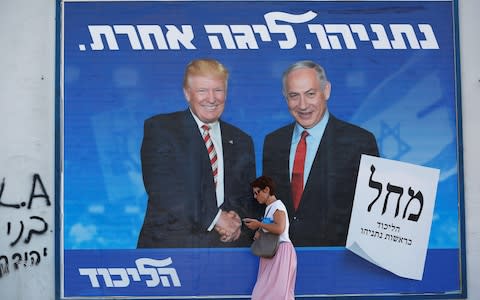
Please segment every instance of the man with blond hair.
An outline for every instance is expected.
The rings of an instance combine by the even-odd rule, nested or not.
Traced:
[[[184,96],[189,106],[187,110],[153,116],[145,121],[141,155],[143,179],[148,198],[148,203],[144,221],[137,244],[137,248],[192,247],[224,247],[245,246],[250,243],[250,232],[242,229],[241,218],[254,213],[255,203],[248,184],[255,178],[255,162],[252,138],[244,132],[220,119],[225,107],[229,72],[219,61],[211,59],[197,59],[187,65],[184,77],[183,88]]]

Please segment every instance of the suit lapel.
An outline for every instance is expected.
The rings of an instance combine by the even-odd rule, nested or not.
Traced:
[[[200,132],[198,128],[197,124],[194,119],[189,110],[187,109],[183,114],[183,122],[184,126],[180,126],[180,128],[183,128],[183,133],[186,138],[187,143],[190,147],[186,151],[190,150],[195,151],[192,153],[200,153],[200,157],[209,156],[207,151]],[[203,160],[199,158],[198,165],[201,165]],[[201,149],[203,151],[197,151]],[[200,147],[203,146],[203,148]]]
[[[234,137],[233,133],[228,125],[226,125],[223,121],[219,120],[221,133],[222,145],[223,157],[224,179],[224,195],[230,195],[231,183],[231,179],[236,177],[231,174],[233,168],[234,160],[230,158],[237,157],[236,152],[236,141]]]
[[[309,210],[309,199],[313,199],[317,201],[320,199],[327,199],[328,192],[330,185],[330,181],[334,180],[334,176],[330,176],[328,172],[334,170],[328,165],[334,162],[335,148],[334,142],[335,138],[335,118],[331,114],[315,156],[305,187],[299,209],[303,207]],[[327,211],[329,206],[325,201],[321,204],[323,213]]]
[[[291,195],[290,170],[289,171],[290,155],[290,149],[295,123],[293,123],[289,126],[288,126],[284,132],[284,136],[279,139],[282,140],[289,141],[285,143],[278,143],[278,163],[284,163],[284,165],[280,167],[281,173],[278,175],[282,177],[278,181],[287,183],[287,186],[283,188],[287,191],[285,194],[287,198],[282,200],[287,208],[288,212],[293,216],[294,208]]]
[[[220,123],[220,127],[222,143],[223,157],[232,157],[235,142],[231,132],[224,122],[220,120],[219,123]],[[224,172],[227,173],[227,170],[231,170],[231,166],[230,161],[226,161],[224,158]]]
[[[191,177],[196,179],[192,181],[200,193],[201,199],[196,205],[204,208],[196,211],[211,212],[215,212],[217,209],[215,202],[216,197],[215,190],[214,181],[207,149],[204,142],[197,124],[190,111],[188,109],[184,111],[183,118],[184,126],[182,126],[186,140],[187,149],[181,149],[182,151],[186,151],[191,158],[190,160],[191,164]]]

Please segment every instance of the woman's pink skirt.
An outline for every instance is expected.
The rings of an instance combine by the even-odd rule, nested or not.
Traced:
[[[273,258],[260,258],[258,274],[256,283],[252,293],[252,300],[294,300],[294,292],[296,279],[297,263],[297,258],[295,250],[291,242],[281,242],[277,251],[277,252]]]

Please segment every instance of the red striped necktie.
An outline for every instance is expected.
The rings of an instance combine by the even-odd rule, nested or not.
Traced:
[[[215,184],[217,184],[218,171],[218,167],[217,154],[213,143],[209,133],[210,127],[205,124],[200,127],[204,130],[203,131],[202,136],[206,146],[210,160],[213,175]]]
[[[291,185],[292,196],[293,204],[296,211],[298,207],[302,196],[304,186],[304,171],[306,151],[306,138],[308,135],[308,131],[303,131],[299,142],[298,143],[296,150],[292,172]]]

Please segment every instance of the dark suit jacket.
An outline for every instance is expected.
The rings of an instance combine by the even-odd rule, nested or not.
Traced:
[[[247,245],[251,242],[250,233],[247,229],[236,243],[222,243],[216,230],[206,231],[218,212],[213,175],[207,151],[196,122],[188,110],[155,116],[145,121],[141,155],[143,179],[148,198],[148,204],[143,225],[139,237],[137,247],[142,248],[185,247],[227,247]],[[224,189],[225,199],[221,209],[226,211],[234,210],[242,217],[253,214],[252,209],[256,208],[249,183],[255,179],[255,163],[253,143],[250,136],[230,124],[220,121],[222,138],[224,165]]]
[[[294,211],[291,195],[289,169],[290,146],[294,127],[294,123],[279,129],[267,135],[264,141],[263,158],[263,174],[272,177],[277,185],[276,196],[283,201],[287,208],[290,220],[290,236],[294,246],[344,246],[346,242],[356,183],[361,154],[366,154],[378,156],[378,150],[375,138],[373,134],[361,128],[337,119],[331,114],[314,160],[298,209]]]

